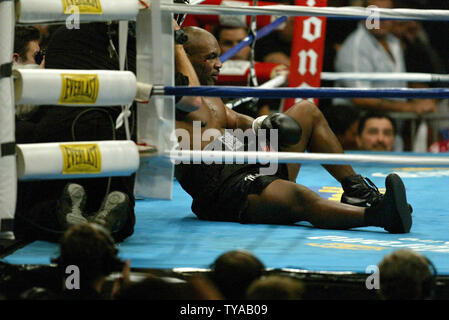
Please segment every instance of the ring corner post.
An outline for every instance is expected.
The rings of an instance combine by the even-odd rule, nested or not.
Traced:
[[[141,11],[137,17],[137,81],[155,85],[174,86],[174,52],[172,16],[171,12],[163,10],[163,4],[171,4],[171,0],[152,0],[151,9]],[[175,149],[176,142],[173,138],[175,130],[174,96],[151,96],[148,104],[137,104],[137,141],[144,144],[155,145],[162,151]],[[137,198],[172,199],[174,165],[171,160],[163,157],[156,157],[141,163],[140,167],[136,174],[135,194]]]
[[[15,149],[15,109],[13,80],[11,72],[14,42],[15,20],[15,4],[13,0],[4,0],[0,2],[0,65],[1,69],[0,78],[0,144],[1,148],[0,153],[0,239],[14,239],[13,228],[17,198],[17,179]]]

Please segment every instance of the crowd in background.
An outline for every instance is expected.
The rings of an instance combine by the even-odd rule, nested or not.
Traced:
[[[365,72],[446,74],[449,69],[448,49],[443,34],[447,34],[449,27],[447,22],[389,21],[380,21],[380,27],[368,31],[362,22],[354,20],[327,19],[323,63],[323,72]],[[425,120],[425,115],[448,112],[448,100],[424,99],[380,99],[320,99],[318,106],[325,115],[331,127],[339,137],[346,136],[346,140],[340,140],[346,150],[441,152],[447,152],[448,120],[443,117],[438,121],[429,122]],[[264,37],[257,40],[252,54],[248,46],[230,59],[237,60],[250,60],[252,56],[255,61],[289,67],[294,33],[294,17],[288,17],[283,25]],[[394,121],[395,132],[392,148],[372,149],[356,144],[358,120],[368,111],[390,113]],[[222,52],[226,52],[249,34],[246,23],[240,23],[226,17],[220,17],[221,26],[199,25],[212,31],[220,44]],[[425,1],[376,0],[364,1],[335,1],[330,0],[327,5],[331,7],[350,6],[367,6],[372,5],[382,8],[447,9],[448,4]],[[444,83],[408,83],[404,81],[328,81],[322,80],[321,87],[400,88],[425,88],[448,86]],[[256,102],[239,105],[234,110],[252,116],[282,110],[282,100],[262,99]],[[426,128],[425,143],[417,144],[416,127],[421,126]],[[378,140],[388,139],[383,136],[381,127],[374,134]],[[186,19],[187,23],[194,25],[199,23]],[[288,1],[278,1],[283,4],[292,4]],[[226,62],[221,69],[226,70]]]
[[[269,272],[262,260],[250,251],[237,249],[224,252],[211,262],[207,272],[192,275],[185,278],[178,276],[163,276],[150,273],[133,279],[129,260],[123,262],[119,257],[119,252],[108,230],[94,223],[74,225],[66,231],[61,239],[58,257],[52,259],[53,267],[36,268],[30,271],[19,273],[10,272],[4,264],[0,265],[4,272],[0,280],[0,297],[4,300],[182,300],[230,300],[234,301],[265,300],[296,300],[321,299],[319,293],[311,293],[307,282],[288,274],[274,274]],[[427,300],[436,298],[437,280],[437,270],[431,261],[421,253],[407,249],[398,249],[386,254],[377,265],[378,270],[370,276],[369,286],[365,284],[367,290],[375,289],[373,299],[390,300]],[[333,297],[338,300],[345,297]]]

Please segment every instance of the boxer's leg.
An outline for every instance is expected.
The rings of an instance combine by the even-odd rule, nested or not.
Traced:
[[[303,134],[299,143],[281,151],[292,152],[302,152],[307,151],[317,153],[344,153],[342,146],[333,132],[330,128],[327,121],[317,106],[307,101],[303,101],[296,104],[285,113],[292,117],[301,125]],[[350,165],[322,165],[336,180],[341,181],[345,178],[356,174]],[[291,181],[295,181],[300,168],[300,164],[289,164],[289,177]]]
[[[371,208],[364,208],[345,204],[325,199],[319,196],[314,192],[303,186],[286,180],[279,179],[272,182],[259,194],[249,194],[248,199],[248,206],[245,216],[247,222],[252,223],[285,224],[306,221],[319,228],[328,229],[345,229],[369,226],[383,227],[388,231],[394,233],[408,233],[411,227],[412,219],[407,205],[404,185],[398,175],[392,174],[387,177],[386,182],[387,191],[382,200]]]
[[[285,224],[289,224],[302,221],[306,221],[319,228],[344,229],[358,227],[362,227],[367,225],[364,221],[364,208],[347,205],[325,199],[321,197],[311,190],[301,185],[286,180],[278,179],[269,184],[260,195],[252,194],[248,196],[248,207],[246,216],[250,223]]]
[[[338,139],[330,128],[327,121],[321,111],[313,104],[307,101],[303,101],[295,105],[286,112],[289,115],[300,123],[303,129],[303,135],[299,143],[282,151],[293,152],[303,152],[306,150],[317,153],[345,153]],[[344,191],[342,198],[343,203],[365,207],[370,206],[381,200],[382,196],[375,185],[371,183],[368,184],[361,175],[357,175],[351,165],[323,165],[324,168],[337,180],[341,183]],[[289,179],[295,183],[299,168],[299,164],[289,164]]]

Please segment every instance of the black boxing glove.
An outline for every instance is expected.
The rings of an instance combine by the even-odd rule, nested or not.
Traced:
[[[295,119],[288,115],[283,113],[272,113],[272,114],[259,117],[255,119],[252,125],[252,128],[256,135],[259,129],[265,129],[268,131],[266,133],[269,140],[269,129],[276,129],[278,132],[278,143],[279,147],[287,147],[298,143],[302,136],[302,128],[298,122]]]

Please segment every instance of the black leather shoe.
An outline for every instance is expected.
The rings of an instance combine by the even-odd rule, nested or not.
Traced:
[[[386,191],[381,201],[380,201],[375,205],[367,209],[365,214],[368,221],[372,222],[373,225],[382,227],[387,231],[391,233],[407,233],[410,231],[412,224],[412,216],[410,212],[406,197],[405,187],[400,177],[396,174],[389,174],[386,179]]]
[[[361,207],[370,207],[375,205],[382,200],[383,196],[379,191],[375,184],[368,178],[365,178],[360,175],[356,175],[345,178],[341,183],[344,191],[341,198],[341,203],[343,203]],[[412,205],[408,204],[410,215],[413,211]]]
[[[383,196],[373,182],[367,178],[364,178],[360,175],[356,175],[345,178],[341,183],[344,191],[341,198],[341,202],[343,203],[361,207],[370,207],[376,204],[382,200]]]

